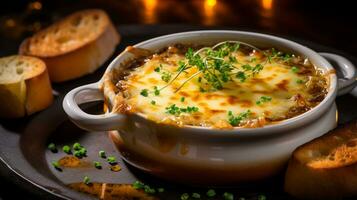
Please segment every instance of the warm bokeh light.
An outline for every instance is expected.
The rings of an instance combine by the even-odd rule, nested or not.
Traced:
[[[7,19],[5,22],[5,26],[9,27],[13,27],[17,24],[16,23],[14,19]]]
[[[271,10],[272,9],[273,1],[274,0],[262,0],[262,4],[261,2],[263,9],[267,10]]]
[[[217,1],[215,0],[205,0],[205,6],[212,7],[214,7],[216,5]]]
[[[204,3],[204,24],[207,25],[212,25],[216,22],[214,22],[215,14],[215,9],[217,2],[217,0],[205,0]]]
[[[274,0],[258,0],[260,3],[260,7],[259,12],[261,16],[261,22],[262,26],[266,27],[270,27],[270,29],[273,25],[273,20],[272,20],[274,16]]]
[[[41,10],[42,9],[42,5],[41,2],[35,1],[36,2],[29,3],[28,8],[31,10]]]
[[[144,9],[144,19],[145,23],[151,24],[156,22],[157,20],[156,10],[157,6],[157,0],[142,0]]]

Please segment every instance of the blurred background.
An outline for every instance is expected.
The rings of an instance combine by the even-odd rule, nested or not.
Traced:
[[[3,55],[10,51],[16,52],[16,44],[20,43],[23,38],[35,32],[66,15],[77,10],[88,8],[100,8],[107,11],[120,31],[121,26],[135,25],[154,26],[158,24],[170,24],[167,29],[174,29],[179,26],[198,26],[190,29],[211,28],[224,28],[256,31],[294,38],[300,38],[341,50],[353,55],[357,54],[357,15],[353,1],[341,0],[336,1],[318,0],[214,0],[89,0],[12,0],[2,2],[0,8],[0,54]],[[165,30],[170,33],[175,30]]]

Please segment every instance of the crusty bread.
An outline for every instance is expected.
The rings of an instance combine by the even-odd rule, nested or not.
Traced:
[[[57,22],[47,28],[24,40],[19,49],[20,54],[38,57],[45,61],[48,68],[51,81],[56,82],[61,82],[77,78],[93,72],[105,62],[113,53],[116,46],[119,42],[120,37],[105,11],[92,9],[76,12]]]
[[[337,199],[350,196],[357,196],[357,123],[353,122],[344,126],[331,131],[327,134],[304,145],[295,150],[289,164],[285,178],[285,191],[300,199]]]
[[[41,60],[37,58],[26,56],[10,56],[8,57],[0,58],[0,118],[13,118],[26,116],[41,110],[49,106],[53,100],[51,85],[45,63]]]

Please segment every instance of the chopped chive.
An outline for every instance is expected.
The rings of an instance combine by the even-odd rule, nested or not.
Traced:
[[[228,119],[229,123],[233,126],[236,126],[240,124],[240,122],[246,119],[252,114],[250,110],[248,110],[246,111],[241,113],[236,116],[234,116],[232,111],[228,111]]]
[[[164,108],[166,109],[166,113],[173,115],[180,115],[182,113],[191,113],[198,112],[199,108],[194,106],[191,107],[189,106],[181,108],[177,107],[176,104],[172,104],[171,106]]]
[[[73,155],[78,158],[82,158],[83,156],[81,152],[79,151],[74,151]]]
[[[295,81],[297,82],[296,83],[300,84],[304,83],[304,81],[300,79],[299,79]]]
[[[236,58],[237,57],[231,56],[229,56],[229,61],[232,63],[237,63],[238,62]]]
[[[182,200],[188,200],[190,196],[189,195],[188,193],[183,193],[180,198]]]
[[[298,67],[294,66],[291,68],[291,70],[292,72],[297,73],[299,71]]]
[[[145,185],[144,188],[144,192],[148,194],[155,194],[156,192],[156,190],[155,189],[150,187],[151,186]]]
[[[159,188],[156,190],[160,193],[164,192],[165,191],[164,188]]]
[[[80,148],[82,149],[78,150],[82,156],[86,156],[87,150],[84,148]]]
[[[79,144],[81,143],[76,142],[78,143],[74,143],[73,145],[73,149],[75,150],[79,150],[83,147]]]
[[[152,105],[156,105],[156,101],[152,100],[151,103]]]
[[[111,164],[116,164],[117,162],[115,157],[113,156],[109,156],[107,159],[108,163]]]
[[[260,104],[264,103],[268,102],[272,100],[272,97],[265,96],[261,96],[259,99],[259,100],[256,101],[257,106],[258,105],[262,105]]]
[[[71,152],[71,147],[67,145],[65,145],[65,147],[64,145],[62,149],[63,151],[64,152],[67,154],[70,154]]]
[[[215,190],[211,189],[209,189],[206,194],[208,197],[214,197],[216,194]]]
[[[95,168],[100,169],[102,168],[102,166],[100,162],[96,161],[94,163]]]
[[[90,178],[87,176],[85,176],[83,180],[83,183],[87,185],[90,183]]]
[[[185,97],[181,97],[180,100],[182,102],[186,101],[185,100]]]
[[[169,82],[171,78],[172,74],[169,72],[165,72],[165,70],[162,74],[161,79],[166,82]]]
[[[135,181],[132,185],[133,188],[136,189],[143,189],[145,185],[145,184],[139,181]]]
[[[143,89],[142,91],[141,89],[140,95],[145,96],[143,97],[148,97],[148,90],[147,89]]]
[[[153,70],[156,72],[160,72],[160,65],[159,67],[157,67]]]
[[[201,195],[198,193],[192,193],[192,198],[199,199],[201,198]]]
[[[58,170],[60,170],[61,169],[60,165],[58,161],[54,161],[51,163],[54,168]]]
[[[54,153],[58,152],[57,151],[56,145],[54,143],[50,143],[49,145],[48,143],[48,149]]]
[[[106,155],[105,151],[101,150],[99,152],[99,157],[104,158],[106,158]]]
[[[160,91],[157,86],[154,86],[154,95],[156,96],[160,95]]]
[[[234,195],[231,193],[225,192],[223,195],[224,200],[234,200]]]
[[[258,200],[266,200],[267,199],[265,195],[259,195],[258,198]]]
[[[199,87],[199,91],[203,93],[206,92],[208,91],[204,89],[205,88]]]

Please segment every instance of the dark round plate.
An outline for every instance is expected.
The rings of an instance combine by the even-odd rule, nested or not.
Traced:
[[[73,123],[69,121],[62,108],[62,101],[65,94],[70,90],[78,86],[99,80],[109,62],[109,61],[95,73],[76,80],[60,84],[54,84],[53,87],[56,92],[56,98],[54,104],[49,108],[32,116],[23,119],[13,120],[0,120],[0,166],[2,174],[21,187],[47,199],[80,199],[95,198],[95,195],[90,195],[72,189],[67,185],[82,182],[84,176],[90,177],[91,181],[101,183],[90,188],[82,184],[80,188],[88,193],[98,194],[97,186],[103,189],[98,195],[109,194],[113,198],[120,198],[120,194],[126,196],[119,188],[127,184],[131,184],[138,179],[156,188],[163,187],[166,191],[156,196],[162,199],[178,199],[182,193],[200,192],[203,197],[209,188],[184,186],[163,181],[132,168],[124,163],[114,145],[106,132],[96,132],[90,133],[77,128]],[[248,199],[257,199],[258,195],[264,194],[269,199],[286,199],[290,197],[283,190],[283,171],[282,174],[265,181],[234,186],[230,188],[216,188],[217,199],[221,199],[222,192],[231,192],[237,197],[244,197]],[[206,29],[201,27],[182,25],[159,25],[147,26],[122,26],[118,28],[123,40],[117,49],[116,53],[122,51],[125,47],[150,38],[166,34],[184,31]],[[88,149],[87,157],[82,159],[83,166],[79,168],[66,168],[61,171],[55,169],[50,163],[65,156],[61,149],[63,145],[72,144],[77,141]],[[357,103],[357,99],[350,95],[346,95],[336,99],[339,111],[339,123],[343,123],[357,118],[357,106],[350,106]],[[357,59],[342,52],[310,42],[294,38],[286,38],[299,42],[317,51],[333,52],[345,56],[357,65]],[[104,159],[98,157],[98,150],[105,150],[107,154],[115,156],[122,169],[118,172],[109,171],[109,166]],[[101,112],[101,102],[83,105],[83,109],[89,112]],[[59,153],[53,153],[47,149],[47,145],[50,141],[58,145]],[[99,170],[92,166],[93,161],[100,161],[103,165],[103,169]],[[235,29],[233,28],[218,27],[214,29]],[[114,196],[113,190],[117,190]]]

